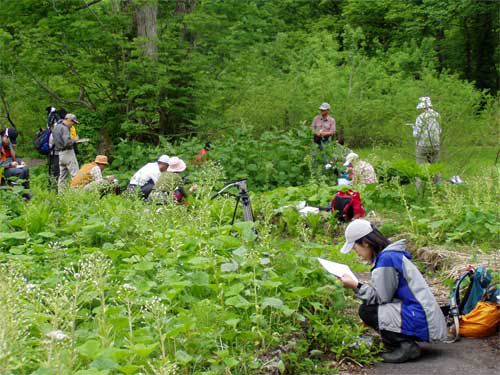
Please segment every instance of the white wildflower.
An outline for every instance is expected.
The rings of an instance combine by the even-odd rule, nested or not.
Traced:
[[[129,291],[134,292],[138,289],[132,285],[131,285],[127,283],[126,283],[122,285],[122,287],[125,291]]]
[[[54,330],[47,333],[47,336],[53,340],[57,341],[61,341],[70,337],[62,331],[60,330]]]

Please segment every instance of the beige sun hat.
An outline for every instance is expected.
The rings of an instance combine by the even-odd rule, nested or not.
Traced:
[[[175,156],[171,157],[170,157],[169,161],[168,165],[169,164],[167,171],[170,172],[181,172],[185,170],[186,169],[186,165],[184,161],[181,159]]]
[[[107,156],[103,155],[97,155],[95,159],[95,163],[100,164],[102,164],[109,165]]]

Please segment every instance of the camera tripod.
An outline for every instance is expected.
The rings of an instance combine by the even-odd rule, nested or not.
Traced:
[[[251,206],[250,198],[248,193],[247,184],[246,186],[247,179],[241,179],[230,183],[225,186],[210,199],[213,199],[221,195],[228,189],[234,186],[238,188],[239,192],[236,194],[226,192],[226,194],[235,198],[236,202],[231,223],[233,226],[236,216],[238,206],[241,200],[242,205],[243,215],[245,221],[249,221],[254,222],[254,218]]]

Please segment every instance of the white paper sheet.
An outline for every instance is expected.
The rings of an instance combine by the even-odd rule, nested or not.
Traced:
[[[349,275],[350,277],[358,283],[359,282],[357,278],[351,270],[347,265],[329,261],[321,258],[318,258],[318,260],[323,267],[330,273],[338,277],[342,277],[345,274]]]

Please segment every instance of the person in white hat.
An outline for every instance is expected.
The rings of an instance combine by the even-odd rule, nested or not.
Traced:
[[[358,256],[372,264],[371,279],[370,283],[358,283],[348,275],[344,275],[340,279],[344,287],[354,289],[357,297],[364,302],[359,309],[359,314],[364,323],[378,331],[383,341],[393,351],[382,354],[384,362],[399,363],[418,358],[421,350],[415,341],[433,342],[446,340],[447,336],[446,320],[429,287],[419,270],[411,261],[411,256],[406,247],[406,241],[402,240],[392,243],[377,230],[369,221],[362,219],[356,219],[347,226],[345,233],[346,242],[341,249],[341,253],[346,254],[354,249]]]
[[[137,171],[132,177],[127,188],[128,191],[134,193],[132,192],[140,191],[140,195],[146,200],[158,181],[162,173],[166,172],[169,166],[170,159],[168,155],[161,155],[156,162],[152,162],[147,164]]]
[[[175,200],[177,203],[185,203],[185,199],[188,195],[184,189],[181,174],[186,168],[186,163],[180,158],[176,156],[171,157],[169,162],[169,166],[166,173],[162,175],[158,184],[158,189],[168,194],[171,200]],[[195,191],[197,187],[194,183],[189,190],[189,192]]]
[[[418,164],[429,163],[436,163],[439,157],[441,128],[440,125],[440,116],[438,112],[434,111],[430,97],[420,97],[416,108],[421,112],[417,118],[413,127],[413,136],[416,142],[416,160]]]
[[[323,144],[329,143],[331,137],[335,136],[336,130],[336,123],[333,117],[329,116],[330,108],[330,104],[325,102],[321,104],[319,108],[321,112],[319,115],[315,116],[313,120],[311,125],[311,129],[314,134],[313,142],[317,143],[321,151],[323,148]]]
[[[366,185],[376,183],[377,181],[375,170],[371,164],[365,161],[361,160],[357,154],[351,151],[346,157],[344,165],[352,170],[352,182],[354,186],[361,184],[365,184]]]

